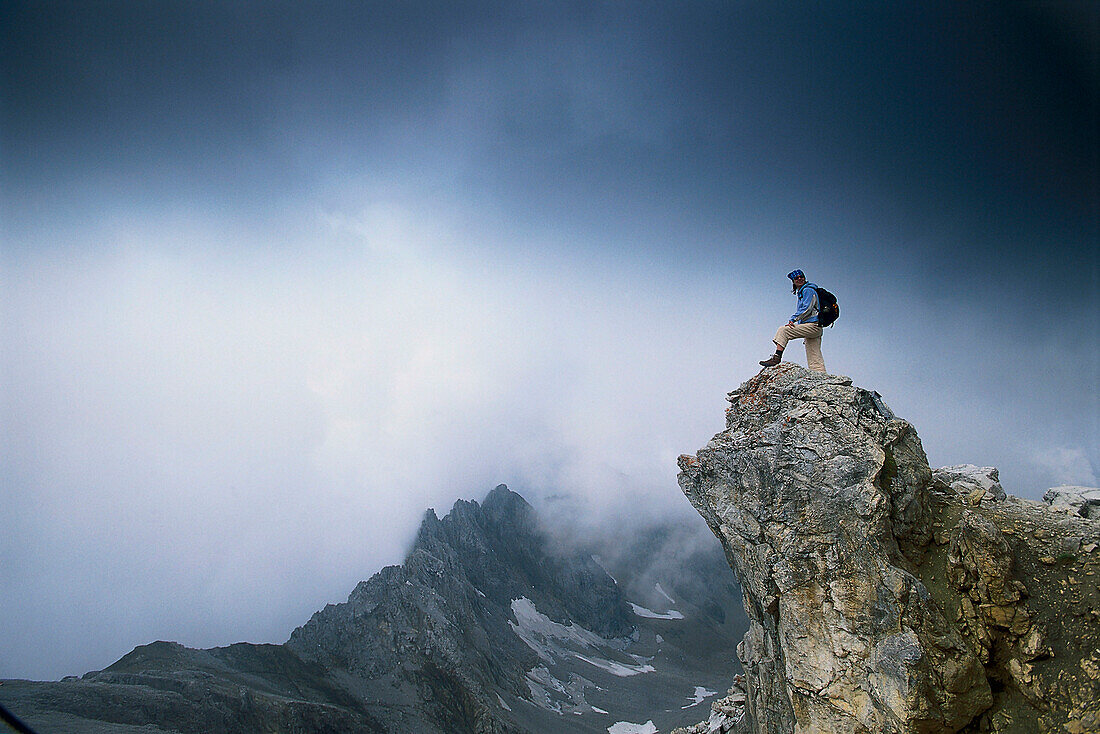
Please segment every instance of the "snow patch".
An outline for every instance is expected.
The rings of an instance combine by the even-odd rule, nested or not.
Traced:
[[[694,695],[688,699],[692,702],[680,708],[684,709],[690,708],[701,703],[708,697],[716,695],[719,692],[709,690],[701,686],[696,686],[694,690]]]
[[[563,684],[551,675],[548,669],[544,666],[540,666],[529,671],[526,675],[526,680],[533,702],[540,707],[562,714],[561,704],[555,701],[550,694],[550,689],[563,694],[566,692]]]
[[[609,660],[601,659],[592,659],[584,656],[578,653],[573,653],[575,657],[594,666],[602,669],[619,677],[628,677],[644,673],[653,672],[656,670],[653,666],[647,664],[641,665],[628,665]]]
[[[671,604],[676,604],[675,600],[664,590],[660,583],[655,583],[655,590],[660,594],[666,598]]]
[[[592,555],[591,558],[607,575],[617,586],[619,584],[613,575],[612,575],[604,565],[600,556]]]
[[[596,648],[609,645],[609,641],[584,628],[572,623],[568,626],[563,625],[538,612],[533,603],[526,596],[512,601],[511,607],[517,623],[508,622],[514,632],[545,661],[553,662],[556,657],[563,657],[565,653],[557,643],[571,642],[586,648]]]
[[[527,672],[526,681],[531,695],[530,700],[533,704],[561,715],[568,713],[574,714],[587,712],[589,705],[585,698],[584,691],[586,687],[595,687],[590,681],[574,673],[568,673],[568,682],[558,678],[543,664]]]
[[[608,714],[609,712],[607,711],[594,706],[591,706],[592,711],[596,713],[603,714]]]
[[[643,664],[647,660],[633,656],[637,665],[606,659],[608,654],[622,653],[629,642],[625,639],[606,639],[574,623],[567,626],[556,622],[537,611],[533,603],[524,596],[512,602],[511,607],[517,621],[509,624],[513,631],[544,661],[551,664],[564,660],[575,658],[620,677],[626,677],[655,671],[652,666]],[[532,691],[533,695],[538,695],[540,700],[547,687],[564,693],[563,689],[555,687],[547,681],[535,678],[544,691]],[[543,665],[538,670],[549,672]],[[577,648],[588,653],[583,655]],[[604,655],[596,654],[602,651]]]
[[[498,702],[502,708],[508,711],[512,710],[510,706],[505,702],[499,694],[497,694]]]
[[[636,604],[630,603],[634,613],[638,616],[646,618],[666,620],[679,620],[684,619],[684,615],[680,612],[676,610],[671,610],[664,613],[659,613]]]
[[[651,720],[643,724],[637,724],[626,722],[617,722],[606,730],[611,734],[657,734],[658,730]]]

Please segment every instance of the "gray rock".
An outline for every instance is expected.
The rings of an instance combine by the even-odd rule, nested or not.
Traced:
[[[1043,498],[1052,507],[1075,515],[1092,519],[1100,518],[1100,488],[1092,487],[1063,485],[1051,488],[1044,493]]]
[[[529,504],[502,484],[491,492],[482,504],[459,500],[441,520],[429,509],[405,563],[382,571],[356,587],[345,603],[328,606],[292,634],[286,648],[328,670],[346,670],[365,684],[390,679],[409,683],[410,696],[396,702],[444,731],[509,732],[522,730],[500,713],[497,693],[523,700],[530,695],[526,674],[540,663],[535,653],[513,630],[512,600],[525,596],[554,621],[576,623],[606,637],[622,637],[633,632],[632,614],[614,581],[586,554],[559,556],[545,552],[549,544]]]
[[[724,546],[743,589],[751,626],[738,649],[746,673],[748,717],[757,732],[954,732],[991,705],[991,690],[981,663],[913,572],[932,538],[928,493],[933,478],[918,437],[908,422],[897,419],[876,394],[853,386],[849,378],[811,372],[790,363],[765,370],[730,394],[726,427],[693,457],[680,457],[680,487]]]
[[[943,467],[932,472],[933,488],[942,491],[953,492],[966,498],[971,505],[983,501],[1004,501],[1007,495],[999,481],[998,469],[994,467],[981,467],[971,464],[958,465]]]

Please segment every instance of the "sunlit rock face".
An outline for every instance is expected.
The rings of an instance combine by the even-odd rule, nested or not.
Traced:
[[[895,417],[876,394],[853,386],[848,378],[810,372],[788,363],[766,370],[730,394],[725,428],[693,457],[681,457],[680,487],[721,541],[743,588],[751,626],[738,650],[747,677],[749,717],[757,732],[955,732],[992,705],[991,689],[980,660],[918,576],[917,568],[934,535],[929,500],[931,473],[917,435],[908,423]]]
[[[892,414],[879,395],[853,386],[850,380],[783,364],[765,370],[730,394],[725,429],[694,456],[680,456],[680,486],[723,545],[742,586],[750,627],[738,649],[745,671],[746,715],[712,715],[718,729],[701,722],[698,730],[775,733],[1100,732],[1100,524],[1091,511],[1096,488],[1063,486],[1047,492],[1047,505],[1004,493],[996,468],[964,464],[931,471],[913,427]]]

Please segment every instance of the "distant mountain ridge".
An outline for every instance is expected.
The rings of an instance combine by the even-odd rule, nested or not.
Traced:
[[[240,644],[200,651],[163,641],[139,647],[104,670],[55,683],[7,681],[0,688],[0,700],[45,732],[138,732],[153,724],[162,731],[254,732],[258,731],[522,734],[526,732],[605,732],[609,726],[643,714],[668,727],[698,718],[690,711],[736,671],[734,645],[746,627],[737,587],[716,542],[696,547],[700,527],[641,527],[631,543],[591,538],[585,544],[552,539],[524,498],[500,484],[481,503],[459,500],[442,520],[429,509],[404,564],[383,569],[355,587],[346,602],[326,606],[293,632],[285,645]]]
[[[530,600],[553,620],[576,623],[606,637],[623,637],[635,631],[629,610],[614,581],[586,555],[558,559],[543,552],[546,543],[528,503],[502,484],[489,493],[483,505],[460,500],[442,521],[429,509],[405,564],[387,568],[356,587],[345,604],[328,606],[292,634],[287,646],[298,655],[330,669],[345,669],[371,681],[393,678],[414,682],[421,688],[412,700],[434,699],[444,710],[427,712],[441,727],[461,725],[472,731],[511,730],[497,718],[500,706],[485,705],[497,692],[521,698],[529,694],[525,673],[537,665],[537,654],[512,630],[512,603],[518,596]]]

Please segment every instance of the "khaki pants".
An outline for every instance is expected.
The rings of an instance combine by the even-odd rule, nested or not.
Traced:
[[[780,349],[785,348],[791,339],[804,338],[808,369],[821,372],[826,371],[821,349],[821,339],[823,331],[822,327],[816,323],[793,324],[785,324],[778,329],[773,341]]]

